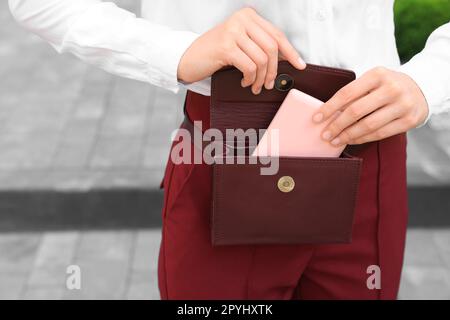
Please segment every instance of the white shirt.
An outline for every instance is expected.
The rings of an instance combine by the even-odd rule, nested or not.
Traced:
[[[182,84],[177,79],[177,67],[182,54],[198,36],[224,20],[231,14],[244,6],[253,6],[260,15],[270,21],[284,32],[306,62],[350,69],[354,70],[358,76],[376,66],[383,66],[404,72],[414,79],[423,92],[429,105],[430,115],[450,110],[450,22],[433,31],[427,42],[425,49],[400,68],[394,33],[393,0],[285,0],[281,1],[263,0],[142,0],[142,19],[112,3],[99,0],[9,0],[10,9],[18,22],[47,41],[59,52],[70,52],[79,58],[114,74],[146,82],[176,92],[183,85],[194,91],[206,95],[210,95],[210,78],[191,84]]]

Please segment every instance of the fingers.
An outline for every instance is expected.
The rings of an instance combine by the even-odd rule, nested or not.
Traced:
[[[269,90],[273,88],[275,79],[277,74],[278,60],[278,44],[272,37],[256,24],[251,24],[248,28],[247,32],[249,37],[263,50],[267,57],[266,73],[265,75],[264,84],[265,88]]]
[[[236,48],[231,55],[231,63],[238,69],[243,73],[243,78],[241,82],[242,87],[246,87],[251,85],[255,82],[256,76],[257,66],[250,57],[239,48]]]
[[[421,91],[413,86],[416,90],[410,89],[411,79],[402,74],[382,67],[376,67],[337,92],[332,98],[321,107],[319,112],[312,117],[315,122],[320,122],[334,115],[336,111],[342,111],[340,115],[329,121],[321,137],[336,146],[347,144],[359,144],[383,139],[404,132],[415,127],[426,113],[426,102]],[[417,107],[418,102],[422,101],[422,109]]]
[[[377,88],[379,84],[379,80],[377,77],[373,77],[370,73],[367,73],[362,76],[356,80],[347,85],[341,89],[330,99],[320,107],[318,111],[314,114],[313,119],[316,123],[319,123],[326,120],[337,111],[343,109],[346,105],[355,100],[365,95],[369,92]]]
[[[251,59],[256,67],[256,72],[252,86],[252,92],[255,94],[259,94],[266,80],[266,77],[268,65],[268,58],[265,52],[253,41],[249,37],[244,35],[238,41],[238,45],[241,50]]]
[[[286,38],[281,32],[276,30],[270,23],[256,14],[253,17],[260,22],[256,24],[253,18],[245,23],[247,36],[239,37],[238,44],[241,48],[253,61],[257,67],[257,73],[255,83],[251,85],[253,94],[260,94],[263,85],[268,90],[273,89],[278,67],[279,54],[282,54],[284,58],[296,67],[303,70],[307,65],[300,59],[299,61],[299,55]],[[262,23],[266,27],[261,27]]]
[[[349,144],[361,144],[384,139],[406,131],[407,131],[409,127],[406,122],[401,119],[396,119],[381,127],[377,130],[363,136],[355,139],[349,142]]]
[[[297,51],[292,45],[287,38],[283,32],[278,29],[271,23],[260,16],[256,14],[251,16],[254,21],[264,30],[276,41],[278,46],[278,50],[285,58],[289,62],[295,67],[300,70],[305,70],[306,64]]]
[[[332,141],[345,129],[357,121],[363,118],[369,114],[382,107],[388,103],[387,97],[383,94],[383,90],[379,89],[371,92],[367,95],[351,103],[346,105],[344,109],[339,116],[329,123],[327,127],[323,130],[322,137],[326,140]]]
[[[283,33],[266,20],[259,16],[255,10],[251,8],[243,8],[235,13],[224,23],[219,26],[224,30],[225,35],[222,50],[218,50],[218,55],[219,65],[234,65],[241,71],[246,70],[242,83],[243,86],[252,86],[252,92],[257,95],[261,92],[263,85],[267,90],[273,89],[277,73],[279,54],[295,67],[299,69],[303,69],[307,66]],[[245,67],[245,63],[249,63],[249,59],[253,62],[249,65]]]
[[[368,135],[373,134],[378,137],[381,133],[385,136],[384,127],[390,123],[395,121],[403,116],[404,112],[400,106],[396,105],[389,105],[380,109],[369,115],[353,125],[349,127],[340,133],[337,137],[333,139],[331,143],[336,146],[348,144],[357,141],[363,137]],[[395,133],[401,132],[400,130]],[[380,138],[376,139],[379,140]]]

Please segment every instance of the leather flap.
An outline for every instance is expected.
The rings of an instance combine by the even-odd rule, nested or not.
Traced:
[[[345,243],[350,241],[362,159],[347,157],[341,158],[297,158],[283,157],[279,158],[279,169],[276,175],[261,175],[260,169],[268,165],[250,164],[248,157],[243,157],[242,164],[237,164],[237,158],[233,158],[235,164],[215,164],[213,170],[212,237],[213,244],[259,244],[282,243],[286,244],[311,243]]]

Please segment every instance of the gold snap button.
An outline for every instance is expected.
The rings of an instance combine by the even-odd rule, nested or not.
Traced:
[[[275,88],[280,91],[289,91],[294,85],[294,80],[290,75],[286,74],[280,74],[276,77],[275,82]]]
[[[280,191],[283,192],[287,193],[292,191],[293,190],[295,186],[295,182],[293,178],[290,176],[282,176],[278,181],[277,185]]]

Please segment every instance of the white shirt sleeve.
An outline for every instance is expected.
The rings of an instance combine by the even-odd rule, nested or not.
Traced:
[[[431,115],[450,111],[450,23],[447,23],[435,30],[430,36],[427,41],[425,48],[408,62],[400,67],[399,71],[403,72],[411,77],[420,87],[427,101],[429,108],[428,117],[422,125],[428,121]]]
[[[125,77],[146,82],[172,91],[176,93],[182,84],[177,80],[177,70],[180,59],[184,52],[199,35],[189,31],[175,30],[137,17],[132,13],[118,7],[114,3],[97,0],[9,0],[10,10],[17,21],[23,26],[48,42],[60,53],[69,52],[83,60],[114,74]]]

